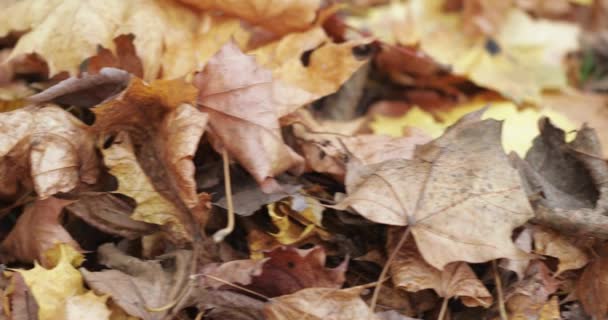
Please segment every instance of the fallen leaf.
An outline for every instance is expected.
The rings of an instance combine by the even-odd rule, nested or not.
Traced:
[[[187,74],[193,70],[199,61],[197,54],[205,46],[210,46],[212,42],[201,43],[207,32],[200,32],[208,18],[174,1],[139,0],[135,2],[126,2],[114,0],[104,2],[71,0],[67,1],[49,1],[30,0],[14,3],[4,8],[0,16],[0,38],[12,31],[22,31],[26,32],[18,41],[9,58],[11,60],[25,54],[36,53],[48,63],[49,78],[65,70],[71,75],[77,74],[80,64],[86,59],[96,55],[98,46],[105,48],[116,54],[114,39],[122,35],[134,34],[135,38],[133,42],[135,50],[143,65],[143,75],[146,80],[156,79],[162,71],[163,78],[176,78]]]
[[[156,232],[157,228],[155,225],[131,219],[130,216],[133,210],[133,207],[116,196],[108,193],[101,193],[97,194],[86,194],[80,195],[78,200],[68,205],[66,210],[83,220],[88,224],[104,232],[120,236],[129,239],[135,239],[142,236]]]
[[[82,268],[80,270],[88,286],[94,291],[111,297],[114,302],[130,315],[147,320],[163,319],[167,314],[168,310],[158,311],[151,311],[150,308],[158,308],[167,305],[177,298],[186,284],[189,275],[190,251],[177,251],[174,256],[174,264],[166,268],[162,267],[160,261],[156,260],[144,261],[127,255],[119,250],[112,244],[104,244],[98,248],[100,262],[112,269],[98,272],[92,272]]]
[[[310,249],[297,249],[290,247],[281,247],[267,253],[264,255],[269,259],[264,263],[261,274],[253,278],[249,287],[255,291],[263,294],[269,297],[279,296],[292,293],[305,288],[340,288],[345,280],[345,274],[348,264],[348,259],[333,269],[325,267],[326,255],[325,251],[321,246],[317,246]]]
[[[235,260],[222,263],[213,263],[207,264],[198,270],[198,273],[201,277],[199,282],[202,287],[217,289],[223,286],[227,283],[244,285],[248,285],[252,282],[252,278],[260,275],[263,271],[263,267],[267,260],[268,259],[261,259],[257,260]]]
[[[566,130],[572,130],[576,129],[575,125],[563,114],[555,110],[547,108],[537,110],[530,108],[520,109],[513,102],[505,101],[485,101],[481,99],[475,99],[470,102],[461,104],[445,109],[426,111],[417,107],[412,108],[400,117],[391,117],[376,115],[370,126],[376,134],[385,134],[397,137],[403,136],[406,128],[411,127],[419,129],[434,138],[439,137],[446,128],[468,113],[487,107],[482,118],[489,119],[504,120],[503,126],[502,145],[507,152],[514,151],[523,157],[532,145],[532,141],[539,133],[537,121],[544,116],[549,117]]]
[[[191,104],[195,98],[195,88],[180,80],[158,81],[148,85],[135,77],[126,89],[117,97],[93,109],[96,116],[96,120],[93,128],[106,140],[100,141],[104,162],[119,182],[117,193],[122,193],[134,199],[137,205],[131,217],[136,220],[161,225],[173,239],[179,242],[192,240],[194,223],[200,224],[205,218],[207,207],[206,200],[197,194],[194,173],[195,169],[192,160],[207,123],[207,115],[199,111]]]
[[[107,296],[97,296],[93,291],[89,291],[83,294],[69,297],[66,300],[65,310],[61,318],[67,320],[93,319],[98,320],[110,320],[110,316],[111,312],[106,305]]]
[[[39,312],[38,304],[33,296],[31,291],[26,284],[22,276],[18,273],[10,273],[10,282],[8,287],[5,291],[3,296],[9,301],[4,301],[3,306],[4,312],[8,317],[8,319],[33,320],[37,320]]]
[[[374,222],[395,225],[409,225],[417,245],[425,261],[437,269],[443,270],[448,263],[456,261],[483,262],[499,258],[526,259],[527,255],[513,244],[511,237],[512,230],[526,222],[533,214],[516,170],[511,167],[500,145],[501,123],[494,120],[480,120],[482,113],[478,111],[464,117],[436,140],[418,148],[413,160],[393,160],[348,171],[346,182],[348,196],[335,208],[342,209],[351,208],[364,217]]]
[[[23,214],[19,218],[16,224],[8,235],[2,242],[0,246],[4,251],[8,252],[10,260],[16,259],[17,260],[30,263],[36,261],[41,263],[43,267],[52,267],[56,261],[52,261],[47,255],[47,251],[59,244],[63,244],[71,246],[77,250],[81,250],[79,245],[63,227],[60,222],[60,217],[65,206],[71,204],[74,200],[65,200],[52,197],[42,200],[38,200],[26,207]]]
[[[601,148],[596,132],[585,125],[578,131],[574,140],[568,143],[564,142],[564,132],[552,125],[548,119],[543,119],[538,123],[542,133],[535,141],[534,146],[527,155],[525,161],[513,156],[513,162],[519,169],[523,179],[526,190],[532,198],[536,213],[535,221],[567,235],[576,235],[583,234],[604,239],[608,238],[608,220],[604,214],[607,209],[606,197],[608,189],[604,177],[608,176],[608,164],[601,159]]]
[[[432,289],[441,297],[446,299],[455,298],[460,298],[464,305],[471,307],[481,306],[487,308],[493,303],[493,297],[466,262],[453,262],[446,265],[443,270],[439,270],[425,262],[413,240],[408,240],[401,248],[396,255],[390,267],[391,277],[394,285],[411,292],[415,292],[426,289]],[[392,228],[389,232],[389,237],[387,241],[387,251],[391,252],[395,250],[403,229],[401,228]]]
[[[65,246],[61,246],[62,257],[57,264],[51,269],[45,269],[36,263],[33,269],[27,270],[13,270],[20,274],[31,291],[38,305],[38,316],[40,320],[51,320],[61,318],[66,306],[66,300],[71,297],[76,295],[83,294],[85,291],[81,274],[72,265],[64,250]]]
[[[505,305],[508,311],[517,319],[526,319],[538,317],[549,301],[550,295],[556,292],[559,286],[559,281],[554,278],[550,275],[550,271],[544,263],[538,260],[534,260],[527,269],[523,280],[515,283],[507,289],[505,296]]]
[[[519,280],[523,279],[526,270],[530,264],[530,260],[524,259],[515,260],[505,259],[500,259],[499,266],[504,269],[512,271],[516,273]],[[518,248],[527,253],[531,253],[533,244],[533,233],[532,229],[528,226],[524,226],[523,230],[518,234],[514,241],[515,244]]]
[[[369,39],[355,40],[337,44],[332,42],[320,26],[303,32],[289,34],[278,40],[248,53],[256,55],[256,60],[259,65],[272,71],[273,85],[273,97],[279,106],[278,113],[281,118],[303,105],[335,92],[361,67],[365,64],[373,52]],[[306,57],[304,61],[302,57]]]
[[[576,285],[575,292],[576,296],[583,306],[587,314],[599,319],[605,317],[608,312],[608,258],[598,258],[595,260],[590,262],[585,268]]]
[[[283,0],[279,1],[267,0],[249,0],[245,1],[233,0],[179,0],[202,10],[220,10],[230,15],[236,16],[253,24],[261,26],[270,30],[281,34],[298,30],[306,29],[311,26],[316,17],[316,11],[320,8],[321,0]]]
[[[573,244],[573,239],[549,229],[545,228],[535,228],[533,233],[534,241],[534,253],[555,257],[559,260],[558,268],[554,276],[555,277],[568,270],[579,269],[585,266],[589,261],[587,254],[580,248]]]
[[[301,290],[289,295],[281,296],[273,299],[267,303],[264,309],[264,314],[267,319],[272,320],[285,320],[298,319],[304,316],[308,319],[313,320],[375,320],[379,319],[360,297],[362,289],[355,287],[356,288],[344,289],[311,288]]]
[[[7,199],[13,199],[32,189],[43,199],[60,192],[69,192],[83,182],[89,184],[96,182],[99,169],[97,156],[95,152],[93,134],[84,124],[67,112],[57,107],[49,106],[45,107],[29,107],[5,113],[0,113],[0,132],[3,132],[0,141],[0,197]]]
[[[273,101],[272,73],[256,64],[254,57],[243,54],[233,42],[229,42],[213,57],[209,60],[203,71],[196,76],[195,83],[200,90],[198,102],[200,109],[209,115],[210,134],[215,149],[219,152],[225,149],[234,158],[260,183],[265,191],[276,189],[273,177],[289,169],[296,169],[302,165],[302,158],[284,143],[280,132],[278,107]],[[234,76],[247,74],[247,77]]]

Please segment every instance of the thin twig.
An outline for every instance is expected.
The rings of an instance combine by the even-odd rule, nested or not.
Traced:
[[[193,275],[190,277],[203,276],[209,278],[224,284],[235,288],[241,290],[258,297],[266,300],[270,300],[272,299],[262,294],[246,288],[235,284],[215,276],[203,274],[199,274],[197,275]]]
[[[439,320],[444,320],[446,313],[447,313],[449,297],[445,297],[443,300],[438,318],[436,319]]]
[[[498,299],[498,304],[501,320],[508,320],[508,317],[505,306],[503,293],[502,286],[502,282],[499,275],[496,260],[492,260],[492,266],[493,270],[495,283],[497,291]]]
[[[389,257],[384,266],[375,287],[371,300],[370,305],[370,309],[374,312],[382,285],[382,284],[386,278],[386,275],[390,266],[396,255],[404,244],[408,237],[410,232],[410,227],[408,226],[400,239],[398,243]]]
[[[221,242],[228,235],[234,230],[235,222],[235,215],[233,205],[231,186],[230,170],[229,165],[229,156],[227,150],[224,148],[222,151],[223,168],[225,189],[227,206],[228,214],[228,221],[226,227],[217,231],[213,236],[214,242]]]

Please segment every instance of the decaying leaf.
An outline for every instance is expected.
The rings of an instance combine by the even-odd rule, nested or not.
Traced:
[[[360,297],[361,288],[354,287],[349,289],[339,289],[317,288],[304,289],[291,294],[278,297],[273,299],[267,303],[264,309],[264,314],[267,320],[288,320],[302,318],[304,315],[307,319],[314,320],[376,320],[378,319],[374,313]]]
[[[105,140],[100,141],[104,162],[119,182],[119,188],[116,192],[132,197],[137,203],[132,219],[162,225],[174,240],[182,241],[192,239],[194,223],[203,223],[207,206],[205,197],[200,198],[197,193],[192,160],[207,123],[207,115],[197,110],[192,104],[195,98],[195,88],[181,80],[159,81],[148,85],[135,77],[126,89],[117,97],[95,108],[96,120],[94,128]]]
[[[608,186],[605,181],[608,176],[608,164],[601,159],[602,152],[597,133],[592,129],[584,125],[577,133],[575,139],[570,143],[565,143],[565,134],[561,129],[554,127],[548,119],[543,119],[538,123],[542,133],[535,139],[534,146],[526,156],[526,161],[513,156],[513,161],[520,170],[525,183],[526,190],[532,198],[536,213],[535,219],[540,223],[551,227],[567,234],[586,234],[604,239],[608,238],[608,220],[605,213],[608,209],[607,197],[608,193]]]
[[[461,262],[453,262],[446,265],[443,270],[439,270],[425,262],[413,240],[409,240],[399,251],[395,257],[390,267],[392,280],[395,286],[402,288],[408,291],[415,292],[426,289],[433,289],[439,296],[447,299],[458,297],[466,306],[473,307],[478,306],[489,307],[493,300],[492,296],[481,282],[467,263]],[[393,228],[390,232],[386,251],[391,252],[395,249],[403,230],[402,228]]]
[[[454,261],[483,262],[502,257],[517,259],[526,259],[527,255],[513,244],[511,237],[512,230],[526,222],[533,214],[517,173],[510,165],[500,145],[501,124],[494,120],[480,120],[482,110],[466,116],[450,128],[438,139],[417,149],[413,160],[394,160],[349,171],[346,181],[348,196],[336,207],[344,209],[350,207],[366,218],[375,222],[393,225],[409,225],[424,260],[434,267],[441,270],[449,263]]]
[[[26,207],[23,214],[19,218],[15,226],[0,245],[3,251],[7,252],[10,260],[15,259],[24,262],[32,262],[36,261],[40,263],[45,267],[52,267],[56,261],[47,256],[48,251],[59,244],[63,244],[71,246],[80,251],[80,246],[61,225],[60,217],[65,206],[71,204],[74,200],[65,200],[52,197],[42,200],[38,200]]]
[[[152,311],[151,309],[162,307],[174,302],[186,285],[189,274],[190,252],[186,251],[179,251],[175,253],[173,265],[167,268],[162,267],[160,261],[143,261],[122,252],[112,244],[104,244],[99,249],[99,258],[102,263],[112,269],[98,272],[92,272],[85,269],[80,270],[88,286],[96,292],[110,296],[114,302],[130,315],[146,320],[164,319],[169,310],[159,311]]]
[[[7,199],[13,199],[33,189],[43,199],[59,192],[67,192],[77,187],[80,182],[91,184],[96,181],[99,169],[97,156],[94,149],[94,141],[92,133],[84,124],[67,112],[55,106],[31,107],[0,114],[0,132],[5,133],[0,136],[0,197]]]
[[[294,169],[302,165],[302,158],[284,143],[280,132],[278,106],[273,100],[273,82],[271,72],[259,66],[253,57],[243,54],[234,43],[229,42],[213,57],[209,61],[203,71],[196,76],[195,84],[200,89],[198,103],[201,109],[209,115],[209,128],[216,150],[221,151],[225,149],[233,157],[264,187],[273,190],[275,183],[272,177],[289,169]],[[244,74],[248,76],[235,76]]]
[[[4,297],[3,310],[9,319],[37,320],[39,312],[38,304],[33,296],[31,291],[26,284],[22,276],[18,273],[12,273],[10,276],[10,283],[4,293]]]

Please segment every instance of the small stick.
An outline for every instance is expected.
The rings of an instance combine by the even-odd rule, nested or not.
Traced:
[[[234,230],[235,222],[235,215],[233,205],[231,186],[230,170],[229,165],[229,156],[227,151],[224,147],[222,151],[223,168],[225,189],[228,214],[228,221],[226,227],[217,231],[213,236],[213,240],[216,242],[221,242],[228,235]]]
[[[445,316],[447,312],[448,303],[449,299],[448,297],[444,297],[441,307],[439,315],[437,319],[438,320],[444,320]]]
[[[370,309],[374,312],[382,285],[382,284],[386,278],[387,273],[390,265],[396,256],[397,252],[401,249],[407,239],[410,232],[410,227],[408,226],[406,230],[400,239],[398,243],[389,257],[383,268],[375,287],[370,304]]]
[[[498,271],[496,260],[493,260],[492,263],[493,270],[495,283],[496,285],[498,298],[499,310],[501,320],[508,320],[508,317],[505,306],[503,293],[502,288],[502,284]]]

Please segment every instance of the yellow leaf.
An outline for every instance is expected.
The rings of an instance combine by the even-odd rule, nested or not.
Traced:
[[[419,108],[415,107],[401,117],[395,118],[377,115],[370,125],[374,133],[395,136],[402,136],[404,127],[416,127],[435,138],[441,135],[445,129],[466,114],[487,106],[487,111],[483,114],[483,119],[489,119],[504,120],[502,139],[503,147],[506,152],[514,151],[523,157],[532,144],[532,140],[539,134],[537,125],[538,119],[544,116],[551,118],[552,122],[567,132],[577,128],[566,116],[551,109],[543,109],[539,110],[530,108],[520,110],[514,103],[506,101],[489,102],[477,100],[472,102],[461,104],[446,110],[438,110],[432,114]]]
[[[21,274],[25,282],[30,289],[39,307],[39,320],[47,320],[62,319],[61,315],[65,313],[66,301],[69,297],[84,294],[85,290],[82,277],[79,271],[72,266],[68,254],[69,246],[65,245],[60,246],[61,257],[57,265],[51,269],[45,269],[36,263],[34,268],[29,270],[14,270]]]

